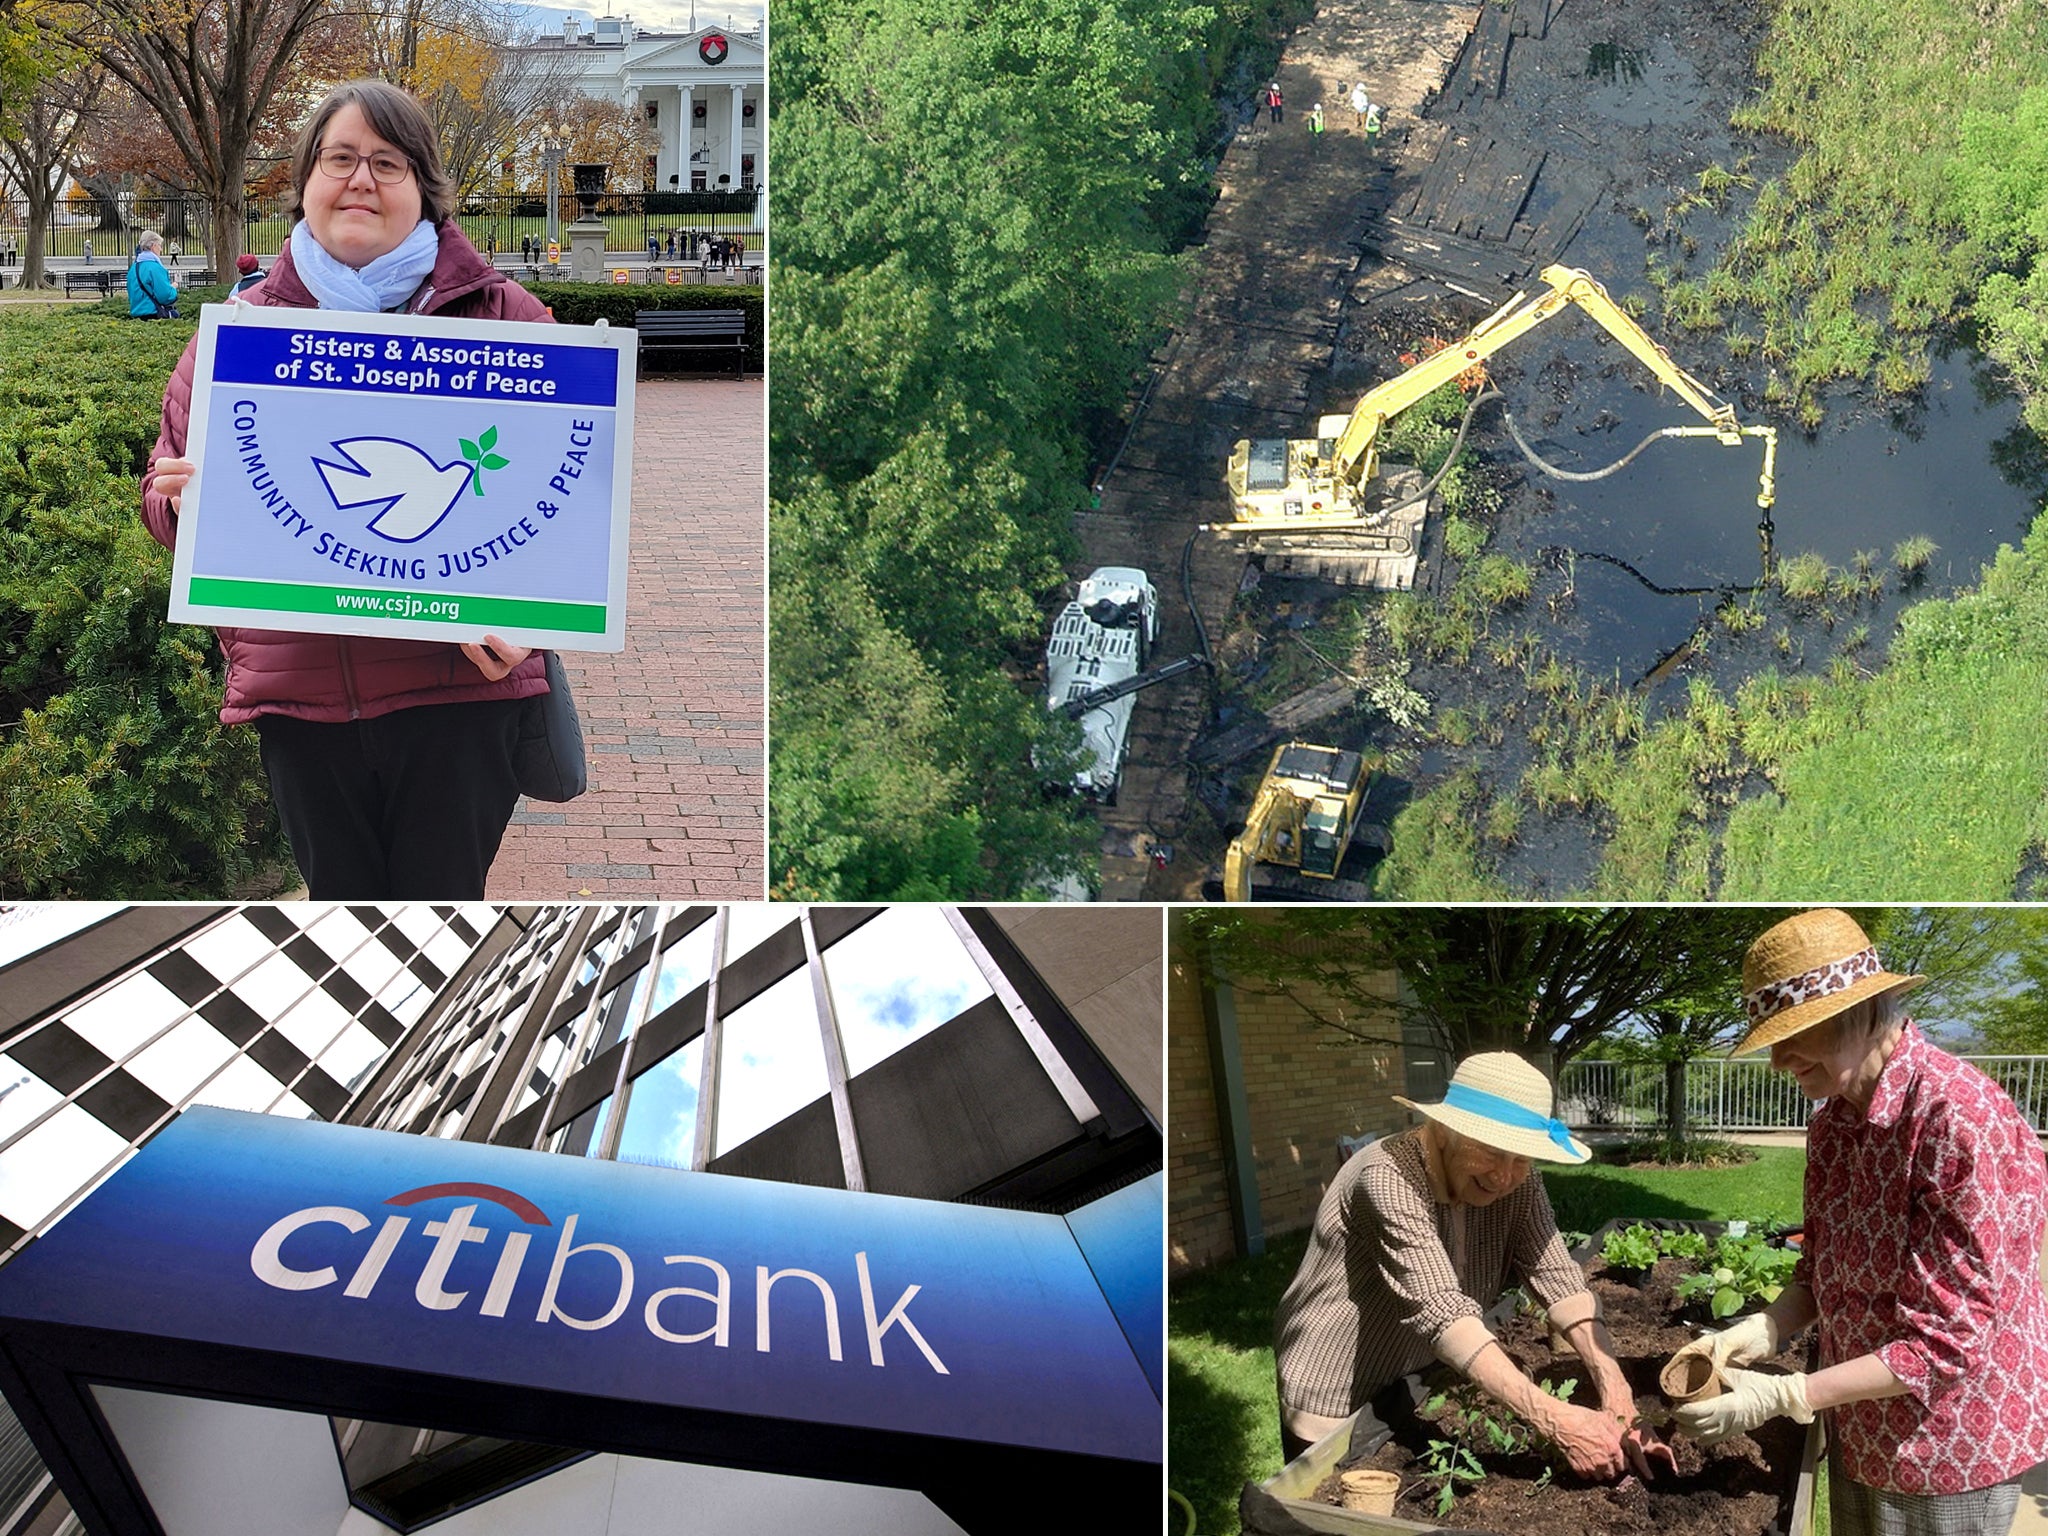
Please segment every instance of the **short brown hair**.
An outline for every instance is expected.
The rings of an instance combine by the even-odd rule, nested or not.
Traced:
[[[359,109],[373,131],[407,156],[420,190],[423,217],[437,227],[453,211],[454,189],[443,168],[437,133],[426,109],[413,95],[387,82],[366,77],[337,85],[315,110],[300,133],[292,161],[294,196],[291,218],[294,224],[304,216],[303,192],[316,167],[314,163],[327,125],[341,109],[353,105]]]

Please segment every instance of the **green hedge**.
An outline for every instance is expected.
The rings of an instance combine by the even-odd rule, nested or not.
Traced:
[[[287,855],[272,814],[254,732],[219,725],[223,664],[211,632],[166,623],[171,559],[139,522],[139,478],[157,434],[163,386],[194,326],[188,321],[135,324],[97,304],[88,308],[15,310],[0,320],[0,578],[0,894],[42,897],[190,897],[227,895]]]
[[[735,285],[730,287],[553,283],[535,284],[533,294],[549,307],[558,323],[588,325],[603,317],[613,325],[632,326],[638,310],[740,309],[746,317],[746,370],[759,374],[764,368],[764,296],[759,285]]]

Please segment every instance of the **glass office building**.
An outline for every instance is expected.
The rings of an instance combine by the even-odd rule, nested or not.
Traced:
[[[0,1237],[9,1259],[28,1250],[186,1109],[209,1106],[666,1170],[1068,1217],[1159,1174],[1161,952],[1158,914],[1012,909],[621,905],[537,907],[300,906],[21,909],[0,915]],[[671,1474],[642,1458],[584,1445],[331,1415],[336,1468],[349,1508],[337,1531],[550,1529],[549,1500],[629,1470],[650,1490]],[[857,1487],[734,1468],[801,1465],[800,1454],[709,1457],[734,1531],[747,1507],[823,1529],[806,1498],[830,1488],[844,1529],[969,1529],[909,1490]],[[16,1422],[0,1436],[0,1535],[95,1528],[71,1510]],[[178,1536],[179,1477],[133,1471],[167,1536]],[[633,1517],[589,1528],[637,1532]],[[222,1475],[192,1460],[191,1482]]]

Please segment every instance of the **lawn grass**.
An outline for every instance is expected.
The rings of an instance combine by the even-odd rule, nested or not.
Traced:
[[[1169,1291],[1168,1485],[1193,1505],[1198,1536],[1228,1536],[1238,1530],[1237,1499],[1244,1482],[1262,1482],[1282,1467],[1272,1343],[1272,1317],[1306,1247],[1306,1233],[1275,1239],[1260,1256],[1213,1268],[1175,1283]],[[1759,1148],[1756,1162],[1723,1169],[1607,1166],[1596,1162],[1579,1168],[1546,1170],[1543,1176],[1561,1229],[1589,1231],[1617,1216],[1791,1221],[1801,1215],[1805,1152],[1797,1148]],[[1186,1515],[1177,1511],[1168,1526],[1179,1533]]]
[[[1561,1230],[1589,1232],[1616,1216],[1709,1220],[1737,1218],[1759,1223],[1796,1221],[1803,1209],[1804,1149],[1789,1147],[1761,1147],[1754,1162],[1723,1168],[1673,1167],[1624,1167],[1595,1162],[1578,1167],[1545,1170],[1543,1176]]]

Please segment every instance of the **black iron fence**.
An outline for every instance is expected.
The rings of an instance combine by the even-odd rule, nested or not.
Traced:
[[[607,228],[607,251],[623,257],[648,257],[650,237],[661,260],[705,260],[712,242],[740,242],[747,262],[759,263],[764,248],[765,197],[759,190],[737,192],[604,194],[594,212]],[[203,266],[209,214],[201,200],[144,196],[97,203],[66,201],[43,239],[46,258],[127,265],[138,233],[152,228],[164,236],[167,257],[174,247],[183,266]],[[529,250],[544,260],[549,231],[545,198],[496,194],[463,200],[455,218],[478,249],[492,249],[500,260],[516,262]],[[250,204],[243,249],[265,257],[277,254],[288,234],[288,203],[265,201]],[[26,244],[26,208],[20,201],[0,199],[0,262],[17,261]],[[567,226],[579,216],[578,199],[565,191],[558,199],[557,235],[567,262]]]

